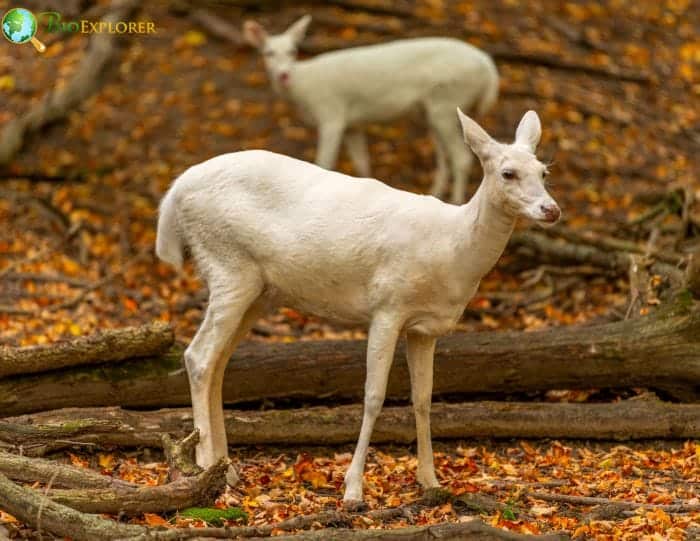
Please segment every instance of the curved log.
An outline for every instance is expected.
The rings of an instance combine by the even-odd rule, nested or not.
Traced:
[[[559,328],[538,332],[489,332],[451,335],[440,340],[436,350],[434,395],[438,396],[501,393],[554,389],[646,387],[688,401],[696,401],[700,395],[700,312],[688,294],[647,316],[608,324]],[[325,399],[355,401],[362,400],[365,374],[365,340],[302,342],[286,344],[248,342],[237,349],[226,371],[223,393],[226,404],[295,399],[318,403]],[[170,352],[155,358],[91,367],[78,367],[50,373],[0,379],[0,415],[5,416],[75,406],[88,407],[114,405],[129,407],[165,407],[190,405],[189,387],[180,348],[173,348]],[[404,357],[404,347],[399,346],[387,390],[387,399],[407,399],[410,395],[409,377]]]
[[[141,526],[124,524],[95,515],[82,513],[71,508],[57,503],[36,491],[16,485],[5,476],[0,473],[0,508],[25,523],[31,525],[40,531],[47,531],[60,537],[68,537],[76,541],[97,541],[133,537],[146,532],[145,528]]]

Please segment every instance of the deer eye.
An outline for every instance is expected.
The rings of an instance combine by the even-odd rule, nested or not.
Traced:
[[[518,177],[517,173],[513,170],[509,169],[506,169],[502,171],[502,175],[504,179],[509,180],[514,180],[518,178]]]
[[[543,180],[545,177],[549,176],[550,172],[547,170],[543,170],[542,175]]]

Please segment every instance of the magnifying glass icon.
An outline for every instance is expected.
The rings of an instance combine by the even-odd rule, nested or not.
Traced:
[[[2,17],[1,27],[2,33],[9,42],[16,44],[23,44],[29,42],[34,46],[37,51],[41,53],[45,52],[46,47],[40,40],[35,37],[38,26],[36,18],[32,12],[23,8],[12,8]]]

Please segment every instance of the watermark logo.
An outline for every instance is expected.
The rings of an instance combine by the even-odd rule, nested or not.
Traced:
[[[123,34],[150,34],[156,32],[155,23],[150,21],[92,21],[84,19],[75,21],[63,21],[61,14],[57,12],[43,12],[38,14],[38,18],[30,11],[24,8],[13,8],[6,12],[2,19],[1,31],[5,38],[12,43],[17,44],[32,43],[38,52],[44,52],[47,48],[40,40],[35,37],[41,22],[46,32],[52,33],[61,32],[89,34],[98,33]]]
[[[41,21],[45,23],[47,32],[65,32],[89,34],[96,33],[125,34],[150,34],[156,32],[155,23],[150,21],[92,21],[84,19],[77,21],[63,21],[60,13],[56,12],[44,12],[40,14]]]
[[[46,50],[46,46],[39,40],[35,36],[37,32],[38,25],[37,20],[32,12],[23,8],[12,8],[3,17],[1,22],[2,32],[6,39],[15,44],[23,44],[29,42],[33,45],[38,52],[42,53]]]

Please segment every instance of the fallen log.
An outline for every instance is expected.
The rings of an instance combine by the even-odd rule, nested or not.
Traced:
[[[138,515],[149,512],[160,513],[196,506],[208,506],[213,504],[223,489],[229,462],[225,458],[206,470],[198,469],[191,460],[186,455],[192,441],[196,442],[196,431],[181,442],[169,441],[169,453],[167,457],[172,469],[180,467],[178,478],[168,483],[154,486],[134,484],[100,474],[91,470],[79,468],[39,458],[30,458],[0,451],[0,473],[15,481],[40,482],[48,485],[43,494],[54,501],[80,511],[90,513],[107,513],[117,515]],[[178,458],[176,463],[169,460],[175,456]],[[70,488],[57,490],[57,486]]]
[[[555,533],[536,535],[522,534],[500,529],[486,524],[482,520],[475,519],[466,522],[456,523],[443,523],[424,526],[414,526],[392,529],[364,529],[330,528],[272,537],[276,540],[287,541],[362,541],[366,540],[387,541],[430,541],[436,539],[447,541],[565,541],[571,538],[564,533]],[[118,541],[175,541],[195,538],[200,541],[206,541],[218,539],[232,539],[244,537],[252,541],[269,540],[269,536],[253,537],[242,535],[234,529],[217,528],[188,529],[176,529],[165,531],[154,531]]]
[[[126,524],[103,518],[97,515],[82,513],[71,508],[57,503],[36,491],[16,485],[4,475],[0,474],[0,508],[26,524],[31,526],[39,532],[49,532],[60,537],[68,537],[76,541],[97,541],[133,537],[147,532],[145,527]]]
[[[689,294],[684,294],[647,316],[607,324],[558,328],[533,333],[509,332],[459,333],[438,340],[433,393],[438,396],[501,393],[554,389],[646,387],[684,401],[696,401],[700,395],[700,313]],[[181,348],[174,348],[159,357],[91,367],[78,367],[42,374],[16,376],[0,380],[0,415],[5,416],[74,406],[87,407],[113,405],[129,407],[165,407],[190,405],[188,378],[183,365]],[[366,341],[299,342],[287,344],[247,343],[238,348],[226,371],[223,392],[225,404],[236,404],[269,400],[361,400],[363,396]],[[387,390],[388,399],[407,399],[410,395],[409,377],[404,357],[404,346],[399,346]]]
[[[192,477],[181,477],[167,484],[152,486],[135,485],[131,486],[115,485],[109,488],[75,489],[50,489],[46,495],[53,501],[87,513],[103,513],[132,516],[144,513],[155,513],[168,512],[191,507],[212,505],[224,489],[229,459],[222,459],[212,467]]]
[[[114,486],[125,487],[134,486],[129,483],[86,469],[58,463],[54,461],[28,457],[0,451],[0,473],[15,481],[29,482],[31,483],[38,482],[57,487],[84,488],[109,488]]]
[[[624,275],[629,271],[633,254],[640,253],[636,250],[630,251],[610,251],[599,248],[592,244],[593,240],[586,241],[583,237],[579,237],[578,242],[567,242],[555,239],[546,234],[527,231],[529,232],[516,232],[511,238],[509,248],[524,248],[534,253],[538,259],[546,262],[551,261],[559,264],[566,263],[589,264]],[[682,271],[675,265],[653,259],[649,269],[654,273],[665,277],[672,289],[676,290],[682,287],[685,281]]]
[[[477,437],[512,438],[574,438],[604,440],[630,440],[654,438],[689,439],[700,437],[700,404],[669,404],[656,399],[637,398],[613,403],[580,404],[576,403],[482,402],[452,404],[440,402],[433,404],[431,419],[433,438],[438,439],[459,439]],[[0,444],[22,450],[27,456],[40,456],[52,452],[81,445],[95,448],[160,447],[163,433],[183,437],[193,429],[191,409],[172,409],[143,412],[128,411],[118,408],[75,408],[22,416],[0,421]],[[279,444],[284,445],[332,445],[355,442],[362,419],[362,405],[346,405],[332,408],[318,407],[288,410],[244,411],[225,411],[225,421],[228,440],[231,445]],[[408,444],[415,440],[414,416],[410,406],[384,408],[377,422],[372,438],[372,443],[393,443]],[[11,476],[13,472],[5,467],[0,453],[0,471]],[[35,474],[37,479],[46,478]]]
[[[158,322],[138,327],[130,327],[118,329],[108,329],[95,334],[56,344],[17,348],[11,347],[0,347],[0,379],[10,375],[43,372],[73,366],[93,364],[159,355],[166,352],[174,342],[174,332],[168,324]]]

